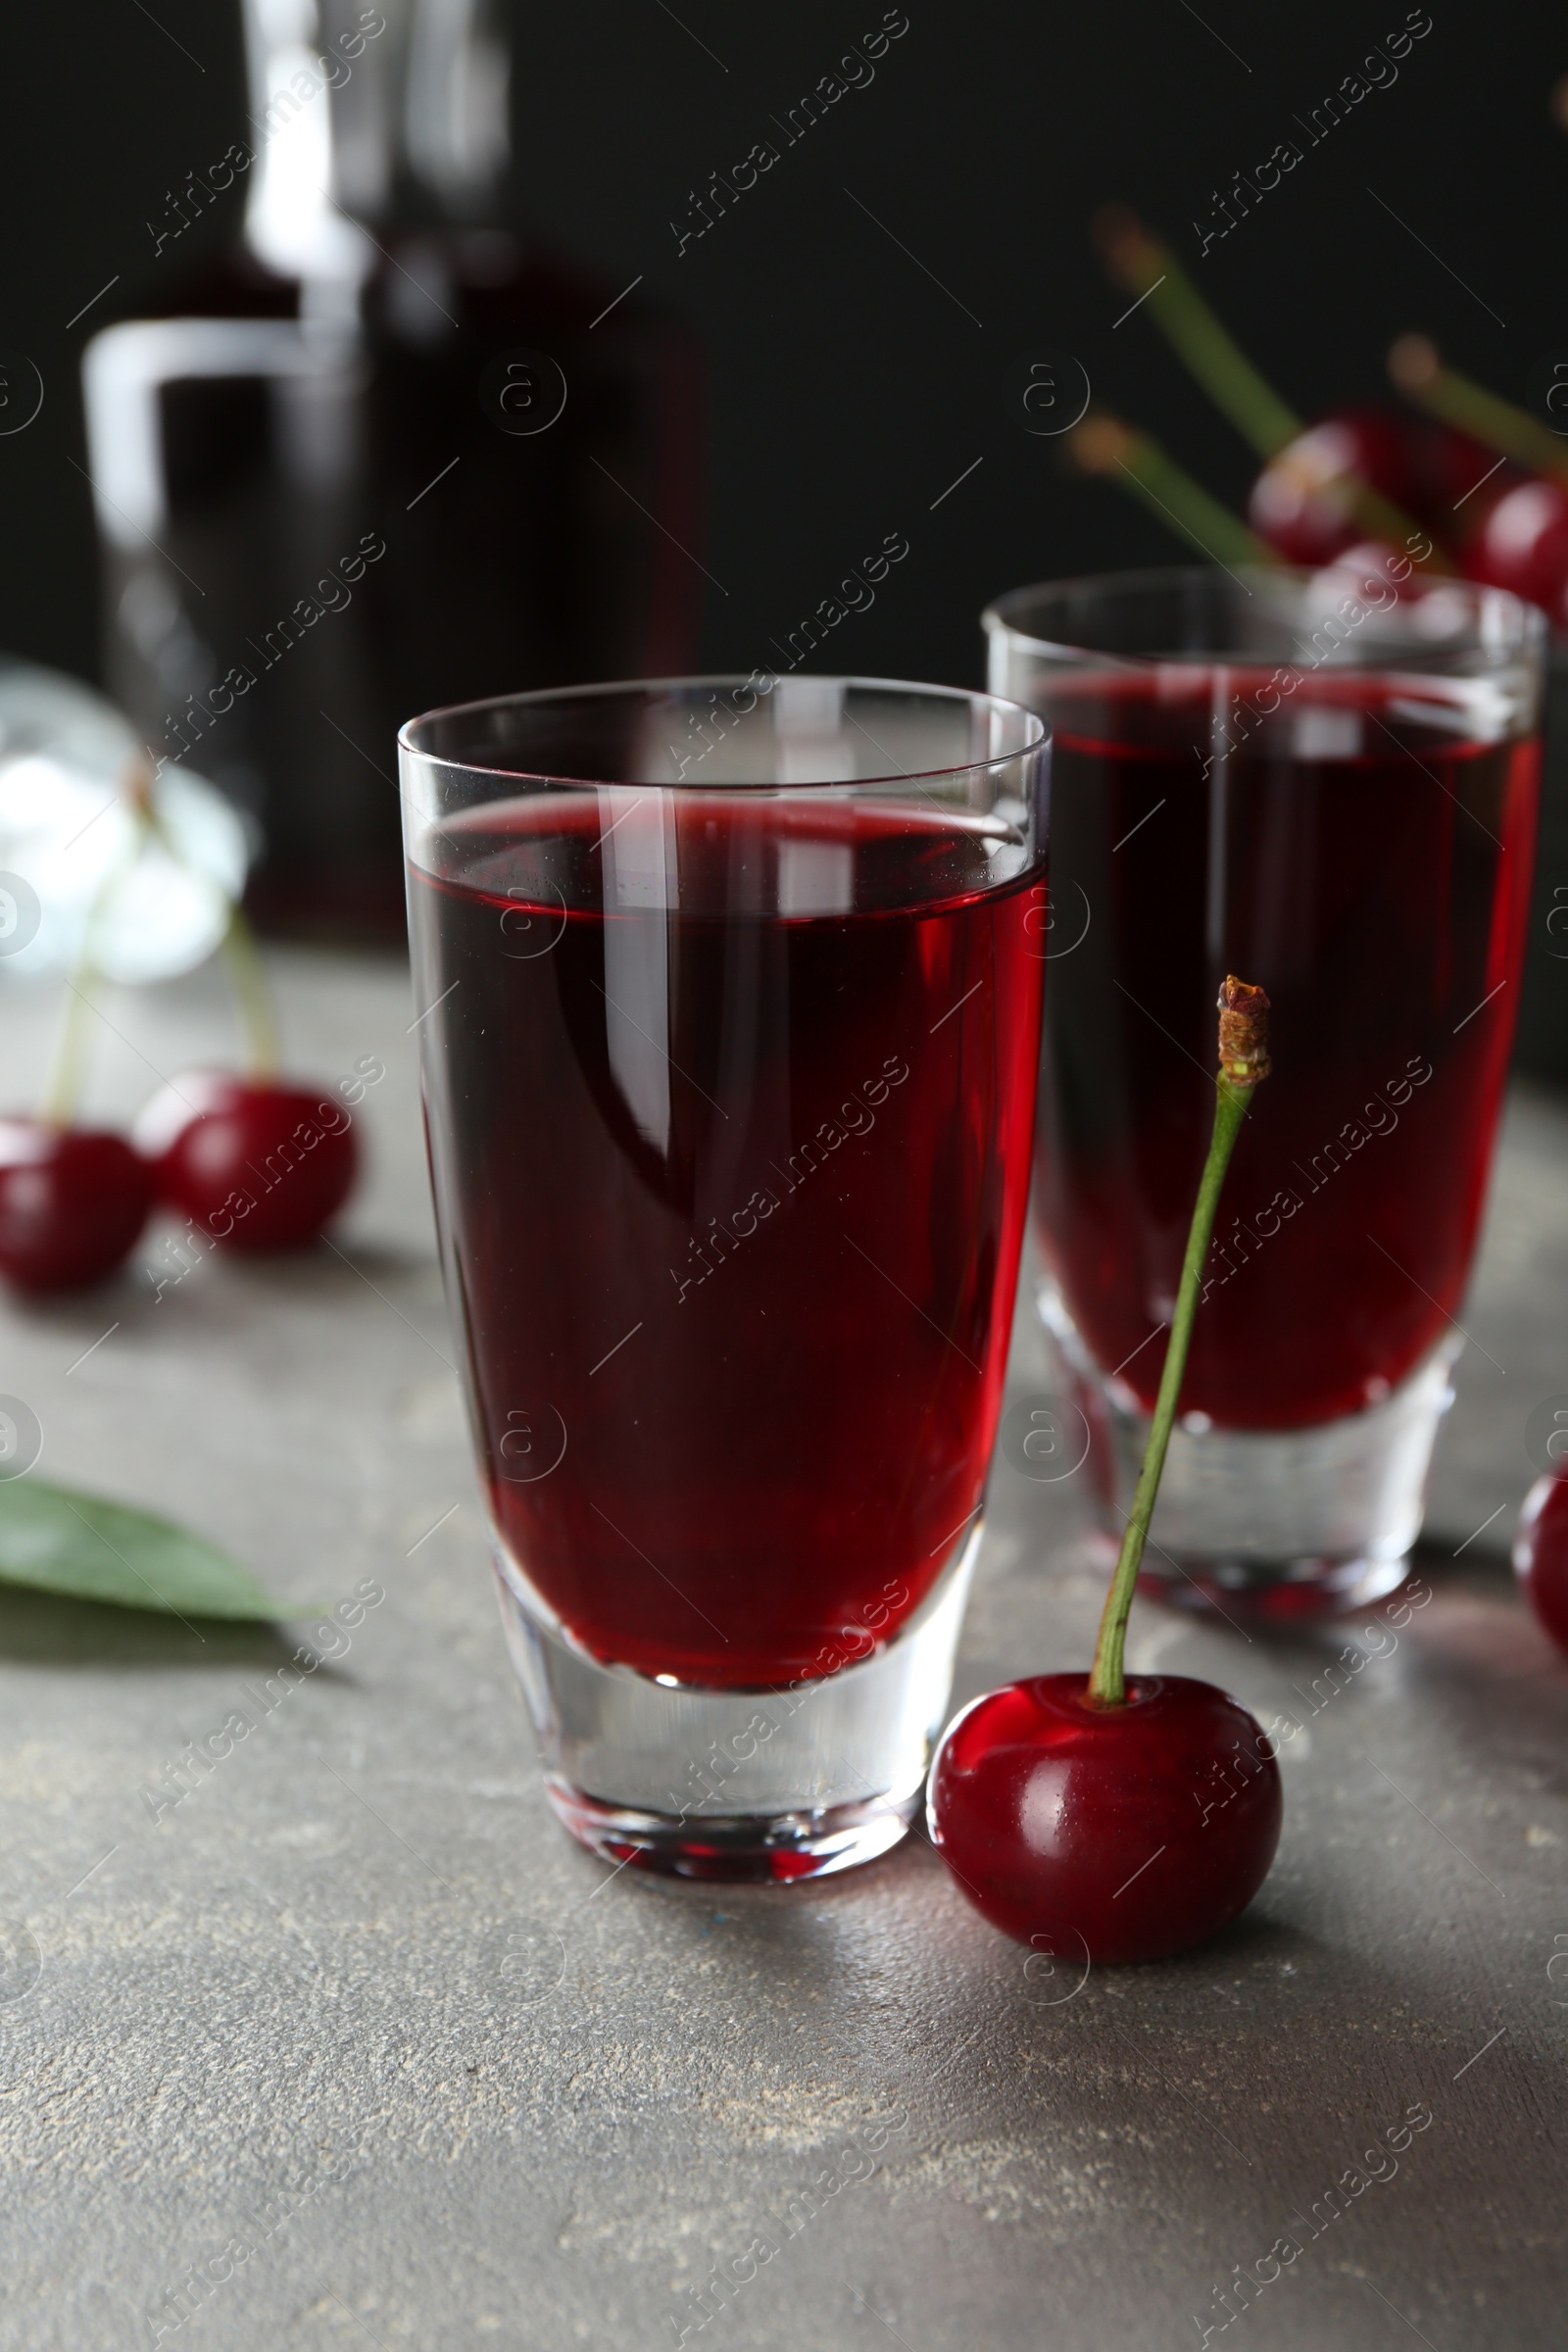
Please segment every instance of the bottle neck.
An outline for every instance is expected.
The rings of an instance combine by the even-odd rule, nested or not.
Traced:
[[[244,0],[253,161],[245,220],[245,239],[259,260],[282,275],[357,286],[375,266],[375,231],[403,226],[488,222],[502,216],[510,153],[509,119],[510,46],[493,0]]]

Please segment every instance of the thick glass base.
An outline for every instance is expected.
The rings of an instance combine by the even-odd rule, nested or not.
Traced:
[[[548,1774],[545,1790],[558,1817],[574,1838],[604,1858],[658,1873],[695,1879],[779,1883],[828,1875],[879,1857],[904,1838],[920,1804],[919,1788],[896,1803],[886,1799],[770,1816],[739,1814],[682,1818],[607,1805]]]
[[[618,1862],[685,1877],[781,1882],[825,1875],[876,1857],[901,1840],[917,1809],[929,1759],[945,1715],[963,1606],[984,1525],[974,1522],[922,1607],[892,1641],[822,1679],[774,1688],[723,1690],[665,1682],[591,1657],[571,1640],[497,1541],[492,1544],[506,1639],[537,1730],[549,1799],[565,1828],[588,1848]]]
[[[1174,1429],[1140,1577],[1142,1588],[1179,1605],[1285,1619],[1343,1614],[1372,1603],[1404,1581],[1405,1557],[1420,1529],[1431,1454],[1442,1416],[1452,1399],[1450,1372],[1463,1341],[1457,1333],[1446,1336],[1394,1392],[1360,1413],[1292,1431],[1229,1431],[1189,1415]],[[1054,1283],[1039,1289],[1040,1314],[1058,1349],[1071,1396],[1090,1423],[1089,1461],[1106,1538],[1119,1544],[1143,1456],[1150,1421],[1126,1385],[1094,1365]]]
[[[1212,1561],[1197,1556],[1167,1564],[1156,1557],[1150,1571],[1147,1560],[1139,1578],[1139,1591],[1175,1606],[1199,1612],[1237,1613],[1237,1603],[1249,1618],[1282,1622],[1346,1615],[1364,1609],[1397,1589],[1407,1578],[1409,1564],[1402,1552],[1391,1560],[1340,1559],[1311,1555],[1276,1563],[1221,1559]]]

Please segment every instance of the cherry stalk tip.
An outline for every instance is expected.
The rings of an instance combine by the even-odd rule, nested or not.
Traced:
[[[1234,975],[1227,975],[1217,1001],[1219,1020],[1218,1052],[1221,1074],[1233,1087],[1250,1089],[1270,1074],[1272,1064],[1268,1049],[1268,1023],[1271,1002],[1263,988],[1243,982]]]
[[[1442,367],[1438,349],[1431,339],[1419,333],[1410,332],[1399,336],[1390,348],[1387,363],[1390,377],[1401,389],[1414,392],[1431,383]]]

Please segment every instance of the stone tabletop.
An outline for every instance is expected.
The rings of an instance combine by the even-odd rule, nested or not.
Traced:
[[[1568,1951],[1568,1674],[1516,1601],[1505,1564],[1533,1406],[1568,1382],[1568,1109],[1542,1093],[1513,1099],[1419,1566],[1430,1599],[1389,1636],[1387,1606],[1329,1631],[1271,1637],[1139,1606],[1128,1660],[1221,1681],[1266,1721],[1287,1713],[1285,1838],[1263,1894],[1222,1940],[1172,1964],[1080,1972],[1025,1955],[978,1919],[921,1839],[838,1882],[721,1892],[614,1873],[570,1844],[547,1812],[492,1598],[425,1200],[408,980],[402,966],[297,954],[273,957],[293,1063],[326,1079],[382,1064],[361,1106],[372,1172],[333,1250],[274,1265],[205,1260],[161,1293],[142,1267],[90,1298],[2,1311],[0,1383],[40,1416],[44,1472],[176,1515],[224,1544],[303,1610],[336,1609],[335,1654],[298,1684],[276,1674],[308,1630],[198,1626],[0,1590],[0,2155],[7,2222],[0,2341],[34,2352],[199,2342],[230,2352],[366,2346],[567,2352],[579,2345],[1102,2352],[1221,2342],[1266,2352],[1539,2347],[1561,2338]],[[956,1698],[1018,1673],[1087,1663],[1101,1593],[1074,1481],[1040,1487],[1000,1463]],[[105,1002],[94,1107],[124,1116],[165,1073],[233,1049],[217,983],[205,977]],[[52,1005],[15,990],[2,1001],[10,1098],[25,1099],[43,1062]],[[170,1768],[239,1709],[257,1728],[206,1772]],[[1011,1380],[1026,1390],[1049,1378],[1035,1330],[1020,1313]],[[1348,1642],[1363,1665],[1327,1675]]]

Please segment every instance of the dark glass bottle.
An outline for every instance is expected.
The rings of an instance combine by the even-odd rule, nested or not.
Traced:
[[[395,733],[405,718],[432,707],[511,690],[690,669],[696,653],[701,517],[700,375],[692,338],[661,314],[504,226],[509,56],[485,0],[247,0],[250,130],[206,176],[191,173],[153,231],[176,242],[204,205],[245,174],[244,237],[217,259],[188,269],[161,242],[157,308],[95,337],[85,361],[89,444],[105,567],[108,683],[154,752],[205,772],[244,810],[259,834],[250,903],[273,930],[343,940],[403,936]]]

